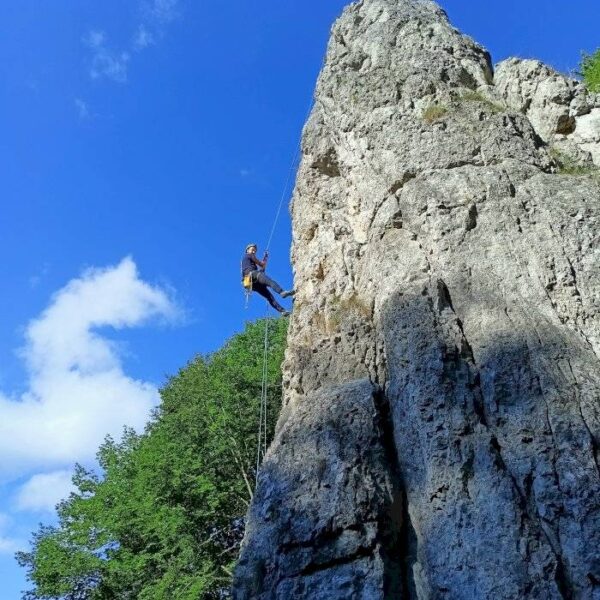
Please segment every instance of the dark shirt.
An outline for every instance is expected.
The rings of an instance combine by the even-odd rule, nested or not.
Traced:
[[[242,275],[244,276],[251,271],[258,270],[260,266],[257,259],[255,254],[247,253],[242,257]]]

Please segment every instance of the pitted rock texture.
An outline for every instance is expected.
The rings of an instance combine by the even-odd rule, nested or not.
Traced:
[[[294,266],[297,292],[284,367],[285,400],[275,440],[263,465],[233,586],[236,599],[293,598],[600,599],[600,185],[596,174],[569,176],[558,173],[551,149],[557,135],[575,136],[557,131],[560,110],[539,116],[537,106],[544,106],[543,88],[514,83],[529,78],[506,62],[496,82],[488,52],[450,26],[445,14],[435,3],[404,0],[365,0],[347,8],[334,27],[313,110],[303,134],[303,154],[292,205]],[[577,117],[577,91],[567,85],[563,104]]]
[[[248,524],[246,556],[249,564],[245,595],[252,598],[343,597],[375,597],[380,589],[393,593],[401,584],[395,561],[399,553],[402,501],[398,483],[397,459],[389,416],[381,406],[381,391],[368,381],[362,380],[312,394],[309,401],[300,405],[292,421],[278,437],[272,448],[278,458],[265,464],[256,496],[256,519]],[[265,538],[277,543],[277,553],[262,543]],[[246,558],[241,558],[238,570],[246,569]],[[261,528],[254,536],[252,529],[256,524]]]
[[[582,83],[567,77],[536,60],[522,60],[513,58],[502,62],[497,66],[495,76],[495,88],[502,99],[513,109],[518,110],[527,115],[537,133],[547,142],[581,162],[591,162],[600,167],[600,95],[589,93]]]

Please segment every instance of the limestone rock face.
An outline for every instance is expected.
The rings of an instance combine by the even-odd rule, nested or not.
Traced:
[[[347,8],[334,27],[313,110],[303,134],[303,155],[292,204],[294,265],[297,293],[284,368],[285,401],[275,439],[262,467],[233,586],[236,599],[346,598],[600,599],[600,185],[595,174],[572,176],[558,173],[550,146],[556,136],[572,137],[597,108],[575,84],[538,65],[514,61],[502,65],[495,80],[488,52],[453,28],[436,3],[415,0],[365,0]],[[547,86],[531,84],[534,78],[549,80]]]
[[[501,98],[513,109],[526,114],[537,133],[545,141],[580,161],[594,163],[600,167],[600,97],[595,94],[589,94],[582,83],[564,76],[538,61],[532,60],[521,60],[513,58],[502,62],[497,67],[495,75],[495,87]]]

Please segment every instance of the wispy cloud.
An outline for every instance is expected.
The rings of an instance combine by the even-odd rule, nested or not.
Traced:
[[[75,98],[74,101],[75,107],[81,120],[86,120],[90,119],[92,115],[90,111],[89,105],[83,100],[79,98]]]
[[[18,540],[6,537],[0,536],[0,554],[6,554],[11,555],[18,551],[22,549],[22,547]]]
[[[142,4],[142,12],[147,20],[162,25],[172,22],[178,15],[178,8],[179,0],[150,0],[152,1],[147,1]]]
[[[46,512],[52,512],[55,508],[59,501],[67,497],[75,489],[72,483],[72,472],[69,470],[59,470],[48,473],[37,474],[32,477],[22,486],[17,495],[16,501],[17,509],[21,511]]]
[[[125,83],[127,80],[127,72],[130,55],[128,51],[117,51],[108,47],[106,34],[102,31],[91,30],[83,39],[84,44],[86,44],[92,53],[89,74],[92,79],[106,78],[119,83]]]
[[[139,52],[152,45],[156,42],[152,34],[144,25],[140,25],[134,36],[133,41],[133,49],[137,52]]]
[[[155,44],[163,36],[165,28],[179,16],[179,6],[180,0],[147,0],[141,2],[140,19],[130,40],[126,47],[119,49],[109,45],[106,33],[100,30],[91,30],[83,39],[84,44],[88,47],[91,53],[89,68],[89,74],[92,79],[105,79],[120,83],[126,83],[128,78],[128,69],[132,53],[138,53]]]
[[[12,524],[12,519],[4,513],[0,513],[0,555],[7,554],[11,555],[20,550],[23,550],[26,546],[25,542],[10,536],[6,533]]]
[[[167,291],[140,280],[134,261],[127,258],[115,266],[103,269],[91,269],[69,283],[55,295],[46,310],[29,324],[26,331],[26,344],[22,351],[29,375],[28,389],[20,398],[13,398],[0,394],[0,477],[7,480],[33,473],[67,468],[77,461],[91,461],[106,433],[118,437],[124,424],[142,430],[152,407],[158,402],[158,390],[153,384],[131,378],[125,373],[117,346],[97,330],[138,327],[152,319],[174,320],[180,316],[178,310]]]

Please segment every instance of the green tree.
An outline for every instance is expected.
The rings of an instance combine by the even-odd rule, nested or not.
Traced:
[[[600,93],[600,47],[592,54],[584,54],[580,66],[582,77],[588,89],[592,92],[596,92]]]
[[[191,600],[227,597],[231,574],[243,532],[243,518],[253,494],[266,319],[249,325],[211,356],[199,356],[168,381],[161,391],[161,401],[143,435],[127,429],[119,443],[108,437],[98,453],[101,476],[78,465],[73,478],[77,491],[58,505],[58,524],[52,527],[41,525],[33,537],[30,551],[17,554],[18,562],[27,569],[33,588],[23,596],[29,600],[63,598],[70,600],[148,599]],[[269,320],[269,339],[267,381],[269,395],[268,434],[270,440],[281,401],[281,370],[287,325],[286,319]]]

